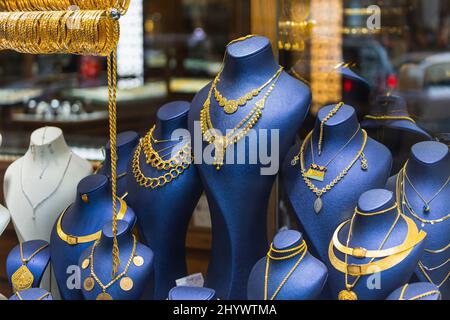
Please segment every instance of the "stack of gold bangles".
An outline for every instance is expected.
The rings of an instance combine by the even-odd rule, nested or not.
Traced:
[[[66,10],[72,7],[77,7],[77,9],[85,10],[96,9],[106,10],[110,8],[116,8],[123,14],[128,8],[130,0],[42,0],[38,1],[34,0],[0,0],[0,7],[1,11],[29,11],[52,10],[50,11]]]

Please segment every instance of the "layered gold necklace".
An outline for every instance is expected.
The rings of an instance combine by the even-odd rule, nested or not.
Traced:
[[[159,152],[170,149],[182,141],[176,143],[160,150],[156,151],[153,145],[155,143],[163,142],[162,140],[158,140],[153,137],[155,126],[153,126],[146,136],[141,140],[136,148],[132,161],[132,169],[136,182],[142,187],[154,189],[163,187],[164,186],[180,176],[184,171],[188,169],[193,161],[192,150],[190,142],[187,143],[174,155],[170,159],[164,160],[165,155],[160,155]],[[156,177],[147,177],[142,171],[140,161],[140,157],[143,150],[146,157],[146,163],[151,165],[154,168],[160,171],[167,171],[163,174]]]
[[[255,103],[254,108],[232,129],[225,135],[220,134],[214,127],[211,119],[210,110],[211,99],[212,93],[217,83],[217,78],[213,81],[200,113],[200,118],[202,134],[205,141],[209,144],[214,144],[214,149],[215,151],[213,164],[215,165],[217,170],[220,170],[224,163],[224,159],[226,150],[229,146],[236,143],[246,136],[249,131],[254,127],[262,115],[262,112],[265,106],[267,99],[274,89],[277,82],[281,74],[282,67],[280,67],[269,88],[261,99]]]
[[[133,245],[131,254],[123,271],[112,278],[111,281],[106,284],[103,284],[96,274],[94,266],[94,257],[95,249],[98,245],[99,241],[97,240],[92,247],[90,255],[88,260],[83,261],[82,268],[86,269],[90,264],[90,274],[84,281],[83,286],[85,290],[89,292],[92,291],[96,283],[101,287],[102,291],[96,298],[96,300],[113,300],[113,297],[105,291],[120,279],[120,288],[124,291],[130,291],[133,287],[134,284],[132,279],[126,275],[131,264],[138,256],[135,256],[137,243],[135,236],[133,234]],[[143,258],[139,257],[141,259]]]
[[[34,280],[34,275],[29,269],[27,265],[34,257],[50,245],[47,243],[35,251],[27,258],[24,257],[23,250],[23,245],[21,242],[19,245],[20,257],[22,262],[22,266],[21,266],[15,271],[11,277],[11,281],[13,288],[13,292],[17,292],[31,288],[33,284]]]
[[[300,255],[298,260],[283,279],[281,283],[270,297],[270,300],[274,300],[286,283],[293,273],[297,268],[304,258],[307,252],[307,246],[304,239],[300,245],[290,249],[280,250],[275,249],[272,243],[266,258],[265,276],[264,289],[264,300],[268,300],[269,294],[268,295],[269,287],[269,282],[270,260],[281,261],[290,259]]]

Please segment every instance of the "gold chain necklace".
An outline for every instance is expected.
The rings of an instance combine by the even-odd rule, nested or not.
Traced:
[[[280,250],[274,249],[272,243],[266,258],[265,278],[264,289],[264,300],[268,300],[268,284],[270,264],[270,260],[287,260],[292,258],[300,254],[301,256],[282,281],[270,298],[270,300],[274,300],[280,291],[284,286],[290,277],[297,268],[301,262],[304,258],[307,252],[307,246],[305,241],[303,240],[299,246],[289,249],[284,250]],[[274,253],[283,254],[288,253],[288,255],[283,257],[276,257],[271,254]]]
[[[126,276],[131,263],[135,257],[137,243],[136,238],[133,234],[133,245],[131,254],[124,269],[124,271],[112,278],[110,282],[105,285],[98,277],[95,272],[94,267],[94,257],[95,249],[99,243],[98,239],[92,247],[91,252],[89,257],[90,269],[90,275],[84,281],[83,287],[88,292],[92,291],[95,285],[94,281],[101,287],[102,291],[97,297],[96,300],[113,300],[112,296],[105,291],[120,279],[120,288],[124,291],[130,291],[133,287],[133,281],[130,277]]]
[[[20,257],[21,257],[22,265],[15,271],[11,277],[11,281],[14,293],[16,292],[28,289],[32,287],[34,280],[34,276],[27,266],[28,262],[34,258],[38,254],[49,246],[48,242],[31,254],[28,258],[24,258],[23,251],[23,246],[22,241],[19,245]]]
[[[412,297],[408,299],[405,299],[405,297],[406,291],[409,285],[407,284],[405,284],[400,294],[399,300],[411,300],[409,301],[419,300],[425,297],[431,296],[434,295],[438,295],[438,299],[436,300],[440,300],[441,299],[441,295],[440,291],[436,290],[434,290],[417,295]]]
[[[160,187],[164,186],[180,176],[183,172],[189,168],[193,160],[191,156],[184,159],[184,161],[179,162],[175,167],[170,169],[169,171],[162,175],[157,177],[149,177],[145,176],[141,169],[140,162],[140,157],[144,142],[146,140],[142,139],[136,148],[132,161],[132,168],[133,174],[137,183],[142,187],[154,189]],[[188,142],[189,153],[191,149]]]
[[[268,80],[262,85],[258,88],[254,89],[247,93],[237,99],[228,99],[221,94],[217,87],[217,83],[219,83],[222,72],[222,69],[218,74],[214,82],[216,84],[213,89],[214,93],[215,100],[218,102],[219,106],[224,108],[225,113],[229,114],[233,114],[237,111],[239,106],[243,106],[247,104],[251,100],[259,95],[261,91],[269,85],[282,72],[282,68],[279,68],[275,74]]]
[[[46,293],[34,300],[38,301],[43,300],[51,295],[49,294],[51,293],[47,292]],[[24,300],[19,291],[18,291],[15,293],[18,299],[20,300]]]
[[[367,170],[368,166],[367,161],[363,152],[366,146],[367,142],[367,134],[365,130],[361,129],[363,136],[363,140],[362,145],[360,149],[354,159],[350,162],[348,166],[341,171],[336,178],[335,178],[328,184],[324,187],[320,189],[316,187],[307,175],[307,172],[305,168],[304,158],[304,154],[305,148],[308,142],[312,137],[313,130],[310,132],[305,139],[302,144],[298,154],[293,159],[300,159],[301,170],[301,174],[305,182],[308,187],[317,197],[314,203],[314,209],[317,215],[319,214],[323,206],[323,202],[321,198],[324,194],[332,189],[339,181],[343,179],[359,158],[361,158],[361,166],[362,170]]]
[[[239,123],[224,136],[217,132],[212,123],[210,112],[211,96],[215,86],[216,86],[216,80],[213,81],[207,97],[203,105],[203,107],[200,113],[200,118],[202,134],[205,141],[209,144],[214,144],[215,153],[214,156],[214,164],[217,170],[220,170],[224,163],[225,151],[231,145],[236,143],[248,134],[247,133],[255,126],[255,124],[259,121],[267,99],[274,89],[277,82],[281,74],[281,71],[274,80],[269,88],[263,97],[255,103],[255,107],[251,110],[247,116],[242,119]],[[283,70],[281,66],[279,70]]]
[[[347,267],[345,269],[345,289],[339,292],[338,299],[341,300],[358,300],[357,294],[352,290],[356,285],[362,275],[364,275],[359,272],[352,272],[353,269],[358,269],[359,270],[362,268],[357,268],[359,265],[348,265],[348,254],[345,254],[345,262],[344,262]],[[389,237],[397,224],[402,215],[399,211],[396,217],[388,232],[382,241],[380,245],[377,250],[382,250]],[[356,215],[356,211],[350,221],[349,233],[348,231],[346,246],[348,247],[352,236],[352,232],[354,219]],[[353,283],[349,283],[348,278],[349,272],[357,274],[356,278]],[[336,269],[336,257],[334,255],[330,255],[330,261]],[[375,259],[376,258],[372,258],[366,266],[372,264]],[[330,242],[331,251],[333,251],[333,246],[333,242]],[[380,269],[377,269],[377,272],[380,272]],[[371,268],[365,268],[368,270]]]
[[[322,152],[323,137],[324,131],[324,124],[336,114],[344,104],[345,103],[341,102],[337,104],[336,104],[334,108],[330,111],[320,123],[319,139],[318,144],[318,155],[320,156]]]
[[[386,121],[395,120],[404,120],[409,121],[413,123],[416,123],[415,120],[410,117],[406,116],[379,116],[371,115],[367,115],[363,117],[366,119],[375,120],[388,120]]]
[[[188,143],[184,146],[173,156],[169,160],[165,160],[159,154],[162,150],[166,150],[174,146],[168,147],[158,151],[155,150],[153,146],[153,142],[160,142],[154,138],[153,134],[156,127],[155,124],[146,135],[143,140],[144,140],[143,147],[144,153],[146,157],[146,163],[151,165],[159,170],[169,170],[178,167],[180,163],[185,162],[190,162],[190,158],[192,153],[190,143]]]

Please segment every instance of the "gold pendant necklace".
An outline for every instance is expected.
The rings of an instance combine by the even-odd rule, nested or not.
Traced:
[[[105,285],[98,277],[95,272],[94,265],[94,257],[95,249],[99,242],[98,239],[92,247],[88,262],[83,261],[82,267],[85,269],[90,264],[90,274],[84,281],[83,287],[88,292],[92,291],[95,285],[95,282],[101,287],[102,291],[97,297],[96,300],[113,300],[113,297],[105,291],[120,279],[120,288],[124,291],[130,291],[133,287],[134,284],[132,279],[126,275],[132,262],[135,258],[140,256],[135,256],[137,243],[135,236],[133,234],[133,246],[131,254],[124,269],[124,271],[114,277],[110,282]]]
[[[265,106],[267,99],[274,89],[277,82],[282,72],[280,71],[263,97],[255,103],[255,107],[251,110],[247,116],[242,119],[239,123],[224,136],[217,132],[212,123],[210,112],[211,96],[216,84],[217,79],[213,81],[206,99],[200,113],[200,118],[202,134],[205,141],[209,144],[214,144],[214,164],[217,170],[220,170],[224,163],[226,149],[231,145],[236,143],[246,136],[249,131],[256,125],[262,115],[262,112]],[[281,66],[279,70],[283,70]]]
[[[284,250],[280,250],[274,249],[272,243],[266,258],[265,278],[264,287],[264,300],[268,300],[268,288],[269,276],[270,260],[277,260],[277,261],[290,259],[301,254],[301,256],[288,273],[283,279],[282,281],[270,298],[270,300],[274,300],[280,291],[284,286],[290,277],[297,268],[301,262],[304,258],[307,252],[307,246],[305,241],[303,240],[299,246],[289,249]],[[283,257],[274,256],[272,253],[281,254],[289,254]]]
[[[13,287],[13,291],[16,292],[28,289],[32,287],[34,281],[34,277],[32,273],[27,266],[28,262],[34,258],[38,254],[50,245],[48,243],[41,247],[33,253],[27,258],[24,258],[23,251],[23,246],[20,242],[19,247],[20,255],[22,263],[22,266],[15,271],[11,277],[11,282]]]
[[[327,192],[331,190],[336,184],[346,176],[350,169],[351,169],[358,159],[361,159],[361,169],[366,171],[368,167],[367,160],[365,157],[364,152],[367,142],[367,134],[365,130],[361,129],[363,136],[363,140],[362,145],[360,149],[353,160],[349,164],[349,165],[340,172],[337,177],[324,187],[320,189],[316,187],[307,175],[307,171],[305,167],[304,154],[305,148],[309,140],[312,139],[312,135],[313,131],[309,132],[302,144],[298,154],[294,158],[291,162],[291,164],[297,161],[300,161],[301,170],[301,174],[303,179],[308,187],[317,197],[315,201],[313,207],[316,214],[319,214],[323,206],[322,196]]]

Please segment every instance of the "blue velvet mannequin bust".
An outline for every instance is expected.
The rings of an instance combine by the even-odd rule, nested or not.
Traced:
[[[168,299],[169,300],[193,301],[212,300],[216,300],[217,298],[214,290],[209,288],[199,287],[180,286],[172,288],[169,292]]]
[[[267,251],[267,229],[266,220],[269,197],[278,171],[278,164],[273,175],[261,175],[261,169],[270,166],[259,161],[255,164],[249,164],[249,138],[244,138],[236,145],[229,146],[226,152],[234,151],[234,163],[236,163],[237,149],[245,149],[245,164],[225,164],[219,171],[213,165],[197,161],[203,150],[208,144],[194,144],[194,155],[206,193],[211,214],[212,226],[212,254],[206,279],[206,286],[215,289],[219,299],[246,299],[247,280],[252,267]],[[268,98],[260,120],[255,124],[254,129],[279,129],[279,151],[274,149],[274,143],[267,143],[259,137],[255,137],[260,150],[267,146],[268,154],[272,154],[277,160],[283,159],[303,122],[309,108],[311,97],[309,88],[283,71],[272,93]],[[276,73],[279,67],[273,56],[270,43],[267,38],[257,36],[228,45],[226,52],[223,69],[218,88],[224,96],[235,99],[264,83]],[[212,97],[210,111],[213,127],[223,132],[236,126],[252,109],[256,100],[261,98],[268,90],[263,90],[255,100],[240,108],[233,115],[227,115]],[[193,100],[189,117],[189,128],[192,137],[199,129],[199,115],[210,88],[210,84],[199,92]],[[267,133],[268,139],[275,137],[275,130]]]
[[[299,152],[300,146],[296,145],[290,151],[284,162],[282,170],[282,182],[290,203],[312,247],[312,252],[320,257],[321,261],[328,261],[327,253],[329,241],[336,227],[342,222],[350,218],[360,194],[373,188],[384,187],[391,168],[392,158],[388,149],[373,139],[368,138],[364,153],[368,163],[368,170],[362,170],[359,158],[349,171],[347,175],[330,190],[322,196],[323,207],[318,214],[314,211],[313,204],[317,197],[307,186],[302,177],[299,164],[292,166],[291,162],[295,155]],[[317,147],[320,123],[335,105],[330,105],[320,109],[314,131],[313,140],[315,159],[318,164],[323,165],[337,153],[357,130],[359,124],[353,107],[345,105],[331,118],[324,125],[323,151],[321,157],[317,156]],[[328,167],[324,182],[314,181],[314,185],[320,189],[324,187],[337,177],[342,170],[350,164],[362,146],[363,134],[361,130],[357,135]],[[311,163],[311,149],[309,144],[305,149],[304,157],[306,169]]]
[[[412,147],[406,169],[406,173],[413,185],[425,200],[429,201],[438,191],[442,187],[449,177],[450,171],[450,158],[447,145],[437,142],[419,142]],[[447,281],[443,281],[448,277],[449,271],[448,262],[450,258],[450,250],[438,250],[446,247],[450,242],[450,219],[432,224],[423,222],[413,216],[408,209],[404,206],[404,213],[415,221],[418,227],[427,232],[427,246],[424,254],[421,260],[423,267],[422,267],[433,282],[438,285],[442,283],[440,289],[443,299],[450,299],[450,286]],[[411,186],[411,184],[405,178],[405,190],[407,199],[415,213],[420,219],[429,220],[437,220],[447,216],[450,211],[450,186],[447,184],[436,196],[429,204],[430,209],[428,213],[423,211],[424,203]],[[416,270],[416,274],[421,281],[430,281],[419,266]],[[427,250],[436,251],[440,252],[436,254]],[[396,185],[393,183],[396,178],[392,179],[391,185]]]
[[[438,287],[430,283],[426,282],[421,282],[417,283],[407,284],[405,289],[405,285],[397,289],[388,296],[386,300],[430,300],[432,301],[441,300],[441,295]],[[419,296],[420,295],[425,295],[418,299],[411,299]],[[403,297],[401,296],[403,291]]]
[[[322,291],[327,279],[327,269],[325,265],[308,252],[276,296],[274,300],[307,300],[316,299]],[[269,299],[288,274],[298,261],[301,254],[286,260],[271,260],[269,265],[268,284],[268,295]],[[266,256],[256,263],[251,273],[248,281],[247,296],[249,300],[264,300]],[[273,241],[273,247],[277,250],[287,250],[299,246],[303,240],[302,233],[292,230],[278,232]]]
[[[24,290],[19,292],[19,294],[15,294],[10,297],[9,300],[29,300],[29,301],[33,300],[37,300],[48,301],[53,300],[53,298],[51,294],[47,291],[43,289],[39,288],[29,288],[31,289]]]
[[[117,151],[118,155],[117,168],[117,192],[118,196],[122,196],[127,192],[126,179],[127,169],[128,163],[133,154],[133,150],[139,142],[139,136],[137,132],[133,131],[125,131],[117,135]],[[98,173],[106,175],[109,179],[111,175],[110,150],[110,142],[108,141],[105,147],[105,160],[103,164]]]
[[[128,171],[127,182],[129,194],[127,199],[135,210],[138,220],[138,226],[144,243],[148,245],[154,250],[155,257],[155,299],[166,299],[169,291],[175,284],[176,279],[186,276],[187,272],[185,249],[185,242],[188,225],[195,207],[201,195],[203,189],[196,168],[192,165],[174,180],[162,187],[153,189],[140,186],[136,181],[132,171],[132,166],[130,162]],[[187,120],[190,105],[186,102],[178,101],[166,104],[158,110],[156,127],[154,133],[154,137],[159,140],[179,139],[180,137],[171,137],[175,130],[182,129],[186,130],[182,135],[190,135],[187,131]],[[165,150],[160,152],[160,156],[178,151],[182,147],[190,140],[183,139],[181,143],[169,141],[154,144],[155,150]],[[167,172],[158,170],[146,164],[143,151],[140,157],[141,170],[146,177],[157,177]],[[163,158],[168,160],[169,156]]]
[[[352,291],[356,293],[359,300],[380,300],[384,299],[394,290],[403,284],[407,283],[413,273],[426,245],[426,239],[417,243],[404,259],[399,263],[379,273],[361,276]],[[348,246],[351,248],[364,248],[368,250],[378,250],[381,244],[387,235],[398,215],[398,210],[395,208],[384,213],[373,215],[365,215],[357,214],[354,219],[351,238]],[[361,195],[358,201],[358,210],[366,214],[378,212],[393,207],[396,203],[395,195],[390,191],[383,189],[374,189],[366,192]],[[408,233],[408,227],[404,219],[401,216],[384,244],[383,249],[391,248],[399,245],[403,243]],[[345,274],[330,266],[329,269],[329,282],[333,298],[337,298],[340,292],[346,288],[345,283]],[[341,230],[338,235],[339,241],[345,245],[348,237],[350,223],[347,223]],[[348,264],[363,264],[371,262],[371,258],[358,258],[348,255]],[[345,261],[345,255],[334,249],[336,255],[341,261]],[[352,283],[356,278],[350,275],[348,282]]]
[[[151,249],[138,242],[136,244],[135,253],[131,259],[135,257],[140,257],[144,260],[142,265],[136,265],[132,259],[128,270],[124,277],[128,277],[132,279],[133,283],[131,290],[127,291],[123,290],[120,285],[120,279],[110,286],[105,292],[111,296],[114,300],[128,300],[151,299],[153,292],[153,278],[154,274],[153,265],[154,256]],[[113,245],[112,222],[108,222],[102,229],[102,235],[94,251],[94,271],[96,275],[104,285],[108,284],[111,280],[112,270],[112,251]],[[121,273],[124,271],[133,251],[134,238],[132,230],[134,228],[125,221],[117,221],[117,238],[120,256],[120,263],[117,274]],[[92,262],[84,269],[82,267],[84,259],[88,259],[92,251],[92,247],[90,247],[81,254],[79,261],[79,265],[81,269],[81,279],[82,283],[89,276]],[[98,295],[102,293],[102,289],[96,281],[94,287],[91,291],[88,291],[82,286],[83,297],[87,300],[95,300]]]
[[[66,234],[74,236],[83,236],[93,234],[101,230],[105,223],[111,219],[112,215],[111,192],[107,177],[103,175],[98,174],[96,175],[91,175],[81,180],[77,188],[77,197],[74,203],[65,212],[61,222],[62,229]],[[74,276],[77,278],[77,271],[72,270],[69,274],[67,269],[78,265],[78,260],[81,253],[93,243],[91,242],[71,245],[61,239],[57,232],[57,221],[52,232],[50,245],[51,259],[53,268],[61,297],[65,300],[77,300],[83,298],[80,288],[73,286],[73,282],[69,281],[69,277]],[[127,207],[123,220],[132,225],[134,225],[136,218],[132,209]],[[122,205],[118,202],[117,207],[119,213]]]
[[[50,250],[48,246],[38,253],[25,265],[33,275],[34,279],[32,287],[39,287],[42,277],[50,261]],[[11,280],[12,275],[23,265],[24,265],[21,259],[20,249],[20,245],[16,245],[10,252],[6,260],[6,269],[10,285],[12,285]],[[24,259],[28,259],[32,255],[41,248],[49,244],[45,241],[41,240],[35,240],[22,243],[23,257]]]

